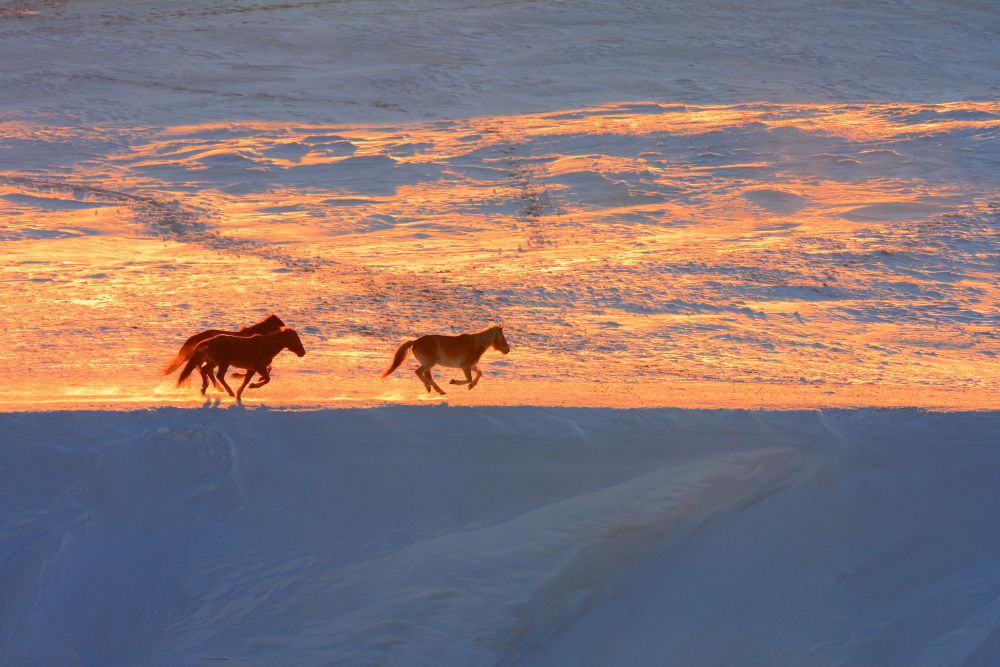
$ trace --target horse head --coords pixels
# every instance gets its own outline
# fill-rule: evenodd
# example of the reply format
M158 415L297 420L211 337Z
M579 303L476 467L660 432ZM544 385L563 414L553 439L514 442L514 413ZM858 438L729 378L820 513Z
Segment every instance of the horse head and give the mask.
M504 335L503 325L499 325L495 327L496 331L493 341L492 346L497 350L504 354L508 354L510 350L510 347Z
M305 355L305 351L301 341L296 331L291 328L286 327L281 330L285 341L286 347L293 352L299 357L303 357Z

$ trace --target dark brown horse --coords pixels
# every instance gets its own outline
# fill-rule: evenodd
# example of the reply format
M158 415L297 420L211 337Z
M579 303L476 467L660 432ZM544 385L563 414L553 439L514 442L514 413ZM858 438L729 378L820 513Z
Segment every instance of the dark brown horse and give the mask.
M412 351L413 356L421 364L414 372L423 383L428 393L433 389L442 395L446 393L436 384L429 370L435 365L439 365L463 369L465 380L450 380L450 384L467 385L470 390L477 384L482 374L477 362L490 346L506 355L511 350L505 338L502 325L497 325L476 333L453 336L439 335L427 335L405 342L397 348L391 364L379 377L384 378L396 370L404 360L408 352Z
M163 367L162 374L167 375L172 374L176 369L189 360L196 346L201 342L218 335L225 335L249 337L258 334L266 334L276 332L286 325L276 314L270 314L263 320L255 324L241 328L239 331L227 331L211 329L194 335L187 339L173 359Z
M269 368L274 357L286 347L300 357L305 356L305 351L295 329L284 327L277 332L261 335L254 335L250 337L222 334L203 341L196 345L177 382L179 386L189 377L195 368L199 368L202 378L201 394L205 393L212 371L217 368L215 376L230 395L241 401L241 395L256 372L262 376L261 381L248 385L252 388L258 388L270 382ZM242 384L235 394L225 380L225 375L230 366L246 369Z

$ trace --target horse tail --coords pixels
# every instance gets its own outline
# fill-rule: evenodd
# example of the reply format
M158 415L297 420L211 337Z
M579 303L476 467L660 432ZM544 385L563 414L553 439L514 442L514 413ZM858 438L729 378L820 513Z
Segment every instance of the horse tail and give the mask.
M183 369L177 381L177 386L182 385L187 379L193 371L202 361L201 346L199 345L191 355Z
M398 347L396 351L391 364L379 377L383 379L392 373L401 365L410 349L414 344L416 340L411 340L405 342Z
M194 349L201 342L223 332L215 330L208 330L190 337L184 343L174 358L161 369L162 375L170 375L191 357Z
M161 371L163 375L170 375L186 361L189 359L191 351L189 347L186 343L172 360L162 367Z

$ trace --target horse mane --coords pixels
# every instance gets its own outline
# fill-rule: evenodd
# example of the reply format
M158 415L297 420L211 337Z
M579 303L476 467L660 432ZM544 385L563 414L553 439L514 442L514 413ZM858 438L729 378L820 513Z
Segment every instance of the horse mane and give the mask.
M280 336L286 336L289 331L297 334L293 328L285 326L282 326L279 330L263 333L256 333L249 336L240 336L240 338L251 340L259 338L276 338Z
M491 345L503 328L498 325L493 325L482 330L468 335L475 341L476 344L487 346Z
M276 325L278 328L285 327L285 323L278 316L272 313L260 321L254 324L240 328L238 333L243 333L249 331L254 331L268 328Z

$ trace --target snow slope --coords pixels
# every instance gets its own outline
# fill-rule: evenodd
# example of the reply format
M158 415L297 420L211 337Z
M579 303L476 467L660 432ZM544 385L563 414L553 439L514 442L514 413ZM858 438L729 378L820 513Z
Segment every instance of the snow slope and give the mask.
M780 412L394 406L367 410L301 411L225 409L0 414L0 465L0 654L4 665L194 665L226 660L275 665L818 665L990 665L1000 659L1000 535L996 530L999 414L887 410Z

